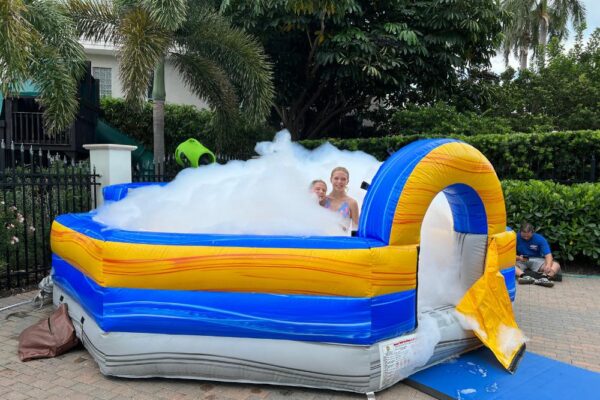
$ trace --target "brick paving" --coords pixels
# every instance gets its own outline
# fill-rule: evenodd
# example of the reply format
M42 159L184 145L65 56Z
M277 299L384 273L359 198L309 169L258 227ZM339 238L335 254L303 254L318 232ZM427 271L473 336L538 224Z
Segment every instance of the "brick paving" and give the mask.
M60 357L21 363L16 355L18 336L22 330L53 312L51 305L37 311L29 304L0 313L0 398L4 400L36 399L61 400L94 399L178 399L233 400L321 400L366 399L363 395L308 389L257 385L163 379L122 379L103 376L89 354L82 348L70 352ZM600 277L582 277L565 274L565 280L551 289L531 285L519 286L515 306L515 312L518 323L529 339L528 350L600 373ZM432 398L403 384L399 383L393 387L377 394L377 400L420 399ZM33 292L0 299L0 307L33 298Z

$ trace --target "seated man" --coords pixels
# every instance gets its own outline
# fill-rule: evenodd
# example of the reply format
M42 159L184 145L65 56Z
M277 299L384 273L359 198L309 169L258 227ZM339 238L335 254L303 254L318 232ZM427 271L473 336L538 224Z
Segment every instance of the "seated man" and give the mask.
M547 241L542 235L535 233L533 227L530 223L524 222L521 226L520 231L517 235L516 275L520 284L535 284L551 288L554 284L551 280L558 280L560 276L560 265L554 261ZM531 270L534 274L538 272L542 276L536 279L524 271Z

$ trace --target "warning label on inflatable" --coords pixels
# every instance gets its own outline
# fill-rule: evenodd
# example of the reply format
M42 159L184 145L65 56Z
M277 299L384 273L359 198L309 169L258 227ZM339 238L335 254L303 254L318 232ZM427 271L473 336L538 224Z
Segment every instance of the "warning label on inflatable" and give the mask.
M379 345L381 368L381 374L380 387L384 387L392 384L404 378L403 374L411 364L411 360L410 356L412 347L416 339L416 335L414 334L382 342Z

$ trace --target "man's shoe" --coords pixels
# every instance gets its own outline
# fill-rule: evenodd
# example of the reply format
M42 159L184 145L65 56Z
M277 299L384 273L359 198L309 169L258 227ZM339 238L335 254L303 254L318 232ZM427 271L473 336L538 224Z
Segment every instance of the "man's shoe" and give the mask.
M547 277L541 277L543 278L536 279L534 282L535 285L543 286L545 287L549 287L549 288L554 286L554 282L550 281Z
M533 277L526 275L521 275L518 279L518 283L521 284L532 284L536 282L536 278L535 280Z
M562 282L562 275L559 271L559 273L551 277L549 277L549 280L556 282Z

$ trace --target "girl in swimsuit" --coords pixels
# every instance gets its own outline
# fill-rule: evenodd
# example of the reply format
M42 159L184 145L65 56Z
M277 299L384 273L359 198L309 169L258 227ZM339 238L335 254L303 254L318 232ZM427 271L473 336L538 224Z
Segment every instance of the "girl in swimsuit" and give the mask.
M358 226L359 213L357 201L346 194L346 192L349 181L349 173L347 169L343 167L337 167L332 170L330 180L332 184L332 190L325 200L323 206L333 211L339 212L343 217L351 221L350 231L354 227Z

